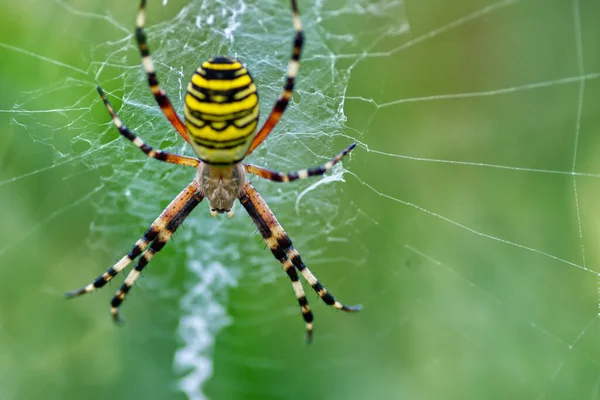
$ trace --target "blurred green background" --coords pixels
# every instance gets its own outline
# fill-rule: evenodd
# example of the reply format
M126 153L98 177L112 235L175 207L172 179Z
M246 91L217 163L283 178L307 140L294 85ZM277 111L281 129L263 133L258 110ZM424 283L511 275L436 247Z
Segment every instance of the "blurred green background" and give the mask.
M214 260L230 267L237 282L220 286L201 311L220 303L231 322L204 343L208 378L201 391L213 399L363 399L600 398L599 272L600 124L597 109L600 98L599 3L591 0L454 1L418 0L347 3L339 1L301 4L308 37L320 35L325 45L307 49L299 90L289 111L292 122L313 114L326 120L322 127L283 125L252 161L287 170L317 164L355 139L360 144L345 165L344 181L325 185L306 196L297 214L294 199L306 185L284 187L265 182L258 185L314 272L341 301L364 304L361 314L348 315L325 308L312 292L308 295L316 315L315 341L309 346L303 344L303 326L286 276L264 248L240 206L235 221L211 220L201 204L188 228L156 258L123 307L127 325L116 329L108 316L108 303L118 284L76 301L65 302L62 293L87 283L123 255L191 175L173 167L148 163L106 124L108 120L93 91L97 82L124 98L135 81L137 91L126 104L139 100L152 106L128 33L133 27L137 1L5 2L0 17L0 122L0 382L0 399L142 398L181 399L175 382L188 371L173 367L174 354L184 345L178 331L181 297L198 278L184 268L195 257L182 247L203 249L202 263ZM270 101L277 95L292 36L288 19L276 30L265 28L288 10L284 0L250 5L264 8L264 17L241 21L233 35L253 43L242 32L261 27L281 65L273 65L273 76L256 77ZM187 1L172 1L165 7L151 0L150 24L167 21L150 44L159 56L202 33L206 23L190 33L167 29ZM182 86L198 61L227 50L225 35L220 46L211 45L194 55L181 51L182 65L157 63L160 75L177 105ZM328 122L324 104L341 81L345 121ZM153 144L176 151L183 148L164 124L145 135ZM334 82L309 71L328 68L327 57L336 55ZM127 50L113 53L116 68L101 63L119 40ZM145 116L123 107L122 118L142 125ZM131 82L123 82L124 64L136 69ZM267 60L243 60L260 71ZM323 98L308 89L312 83L323 88ZM286 129L295 133L286 149ZM121 194L133 187L132 200ZM263 119L271 102L262 104Z

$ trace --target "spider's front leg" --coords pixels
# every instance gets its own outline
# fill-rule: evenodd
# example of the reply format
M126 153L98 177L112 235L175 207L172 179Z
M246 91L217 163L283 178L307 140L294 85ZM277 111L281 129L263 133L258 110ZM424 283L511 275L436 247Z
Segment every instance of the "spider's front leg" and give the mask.
M296 77L298 73L300 64L300 59L304 42L304 35L299 11L296 0L291 0L292 18L293 25L295 32L293 47L291 56L288 63L286 82L282 92L278 98L271 112L260 129L254 137L246 156L250 155L266 138L269 135L280 119L288 105L293 93Z
M312 340L313 316L301 284L298 279L297 271L300 271L306 280L325 303L339 309L349 312L360 311L361 305L347 306L336 300L332 294L328 292L302 261L300 255L292 245L291 241L265 202L251 184L247 182L243 188L239 199L257 227L274 256L280 261L284 269L290 278L306 324L307 336L307 341Z
M97 90L105 106L113 121L113 123L122 136L129 140L149 157L162 161L175 164L196 167L200 164L199 160L194 158L170 153L160 150L154 149L143 141L143 140L132 132L121 120L117 115L113 107L100 86L97 86Z
M145 12L146 0L141 0L140 6L136 20L136 30L135 35L142 60L142 65L147 75L148 84L157 103L165 116L172 125L185 140L190 143L187 131L184 124L181 120L174 108L165 91L160 87L157 76L154 64L151 57L146 35L144 27L145 23Z

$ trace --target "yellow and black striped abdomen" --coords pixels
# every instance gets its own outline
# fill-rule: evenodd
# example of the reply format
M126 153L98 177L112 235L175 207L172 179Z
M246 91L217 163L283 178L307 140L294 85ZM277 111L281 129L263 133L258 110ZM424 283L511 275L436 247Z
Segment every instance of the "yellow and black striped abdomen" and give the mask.
M257 90L252 78L246 69L236 60L224 57L217 57L203 63L195 72L188 86L185 101L185 122L191 143L199 158L203 161L210 164L232 164L243 159L254 136L258 121L259 109Z

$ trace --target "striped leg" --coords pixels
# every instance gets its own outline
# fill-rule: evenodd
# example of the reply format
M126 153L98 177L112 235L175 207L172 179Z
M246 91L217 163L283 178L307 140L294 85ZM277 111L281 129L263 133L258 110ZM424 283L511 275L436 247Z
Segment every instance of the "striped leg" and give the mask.
M157 223L161 222L159 217L152 225L140 240L137 241L130 252L104 273L94 280L94 282L82 288L65 293L67 298L71 298L82 295L102 287L134 260L147 247L148 243L156 238L158 232Z
M136 242L131 251L103 274L94 280L94 282L82 288L66 293L67 298L76 297L102 287L141 254L148 244L156 240L165 229L170 221L173 220L187 203L195 194L198 188L198 184L195 179L191 184L186 187L167 207L152 224L141 239Z
M118 117L111 104L100 86L98 86L97 89L103 101L105 106L112 118L115 126L123 136L132 142L149 157L162 161L170 163L195 167L199 165L200 161L192 157L182 156L154 149L133 133L129 129Z
M294 87L295 79L299 69L299 64L303 43L303 34L301 21L297 5L295 0L291 0L291 5L293 17L293 26L296 32L292 54L288 64L287 75L287 79L283 91L277 100L270 114L262 127L254 138L246 155L250 155L266 138L278 122L286 108L292 95Z
M302 313L306 326L306 341L311 343L313 328L313 315L295 267L287 257L285 252L279 244L279 240L278 233L283 232L280 227L274 215L273 215L260 196L248 182L239 198L241 203L252 219L275 257L279 260L290 279ZM284 232L284 239L289 240ZM279 229L273 232L273 227Z
M314 290L326 304L347 312L353 312L360 311L363 307L360 305L348 306L343 304L336 300L332 294L328 292L313 274L305 265L296 249L291 246L291 241L289 241L290 246L285 250L287 256L292 263L301 273Z
M312 314L308 305L303 289L297 279L296 269L302 273L305 278L325 303L345 311L356 311L360 310L360 306L346 306L335 300L333 296L320 284L316 278L303 263L299 255L292 245L291 241L267 205L262 198L249 182L244 187L240 197L240 201L251 217L274 255L282 264L292 281L307 327L307 339L310 339L312 335ZM294 272L291 274L292 266L294 266Z
M321 166L288 173L281 173L276 171L270 170L250 164L244 164L246 172L250 173L269 180L280 182L289 182L300 179L305 179L312 176L322 175L329 170L353 149L357 145L354 143L341 152L333 159Z
M144 29L145 19L145 12L146 0L141 0L140 8L136 20L136 30L135 34L139 49L141 54L143 67L147 75L149 86L159 106L166 117L181 136L189 143L190 141L184 124L180 119L165 92L159 85L154 65L151 58Z
M170 215L162 221L162 228L147 250L142 254L135 268L131 270L126 279L111 301L111 313L115 322L121 322L118 313L118 308L145 267L151 260L154 255L161 250L170 239L176 230L189 215L194 208L202 201L203 196L197 192L198 182L195 180L184 190L185 196L178 196L165 211L171 211ZM173 203L178 200L177 204Z

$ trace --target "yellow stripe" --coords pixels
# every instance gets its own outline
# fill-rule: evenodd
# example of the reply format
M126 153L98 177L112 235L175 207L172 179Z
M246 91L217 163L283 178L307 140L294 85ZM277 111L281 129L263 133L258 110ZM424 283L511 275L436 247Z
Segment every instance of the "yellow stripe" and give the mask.
M236 76L240 76L247 73L247 69L245 68L244 68L240 69L241 70L235 72L234 75Z
M248 137L228 142L216 142L204 141L200 139L194 139L193 142L194 145L203 147L207 151L230 151L234 152L238 151L239 147L247 147L249 141ZM210 148L206 146L217 147L215 148Z
M233 99L237 100L241 99L251 94L256 92L256 84L252 84L246 89L241 91L234 94ZM208 97L203 93L194 89L194 87L191 83L188 84L187 91L192 94L196 99L204 100ZM223 103L227 101L228 97L221 95L210 95L210 101L219 103Z
M184 108L184 114L186 119L190 121L197 126L203 126L207 123L219 122L224 121L230 121L234 120L236 122L242 120L242 121L247 120L247 116L251 114L257 117L258 115L258 110L259 106L257 104L252 110L242 110L241 112L232 114L221 115L197 114L196 115L192 114L192 110L186 105ZM244 122L240 123L237 125L244 125Z
M258 99L256 95L252 95L241 101L230 103L208 103L199 101L188 93L185 102L186 106L192 110L203 113L219 115L226 115L250 109L258 103Z
M193 84L192 86L191 81L188 85L187 90L189 92L199 99L204 99L206 98L205 94L202 93L194 89Z
M209 125L216 129L219 129L219 127L224 127L228 123L232 123L239 128L249 123L253 120L258 119L258 106L255 106L251 113L245 116L237 118L233 118L229 115L224 115L226 116L216 118L211 116L211 118L198 118L195 116L190 114L189 110L186 107L185 112L185 119L197 128L202 128L206 125Z
M232 141L247 136L255 130L256 126L256 121L244 128L241 128L231 125L222 131L216 131L209 125L199 128L187 123L187 128L190 135L197 139L218 142L223 142Z
M184 113L186 121L190 121L195 125L201 127L205 125L207 121L197 118L191 114L191 113L188 107L184 107ZM220 120L227 120L224 118Z
M209 62L211 61L207 61L202 64L202 68L217 70L233 70L242 68L242 66L239 62L235 62L230 64L216 64Z
M210 122L195 117L190 113L188 108L186 107L185 106L184 111L186 122L186 126L188 121L198 127L202 127L206 125L206 122ZM225 120L227 119L223 119L221 120Z
M243 98L252 93L255 93L256 91L256 86L255 84L251 84L248 88L248 89L243 90L234 94L234 99L239 99Z
M235 120L234 119L234 124L238 126L243 126L247 124L252 120L254 119L258 119L259 109L257 105L252 112L253 113L251 113L244 117L239 118Z
M198 157L202 160L209 163L214 163L233 164L233 162L243 159L247 151L248 145L241 145L235 148L231 149L210 149L203 147L199 145L193 145L195 150L198 152Z
M211 123L215 121L228 121L236 118L234 113L234 115L229 114L221 116L217 116L204 114L200 114L199 116L192 115L189 107L185 107L184 112L186 119L190 121L197 126L203 126L207 123Z
M192 78L192 83L201 88L205 88L211 90L229 90L239 88L246 86L252 82L249 75L244 75L240 77L235 79L221 80L208 80L198 74L194 74Z

